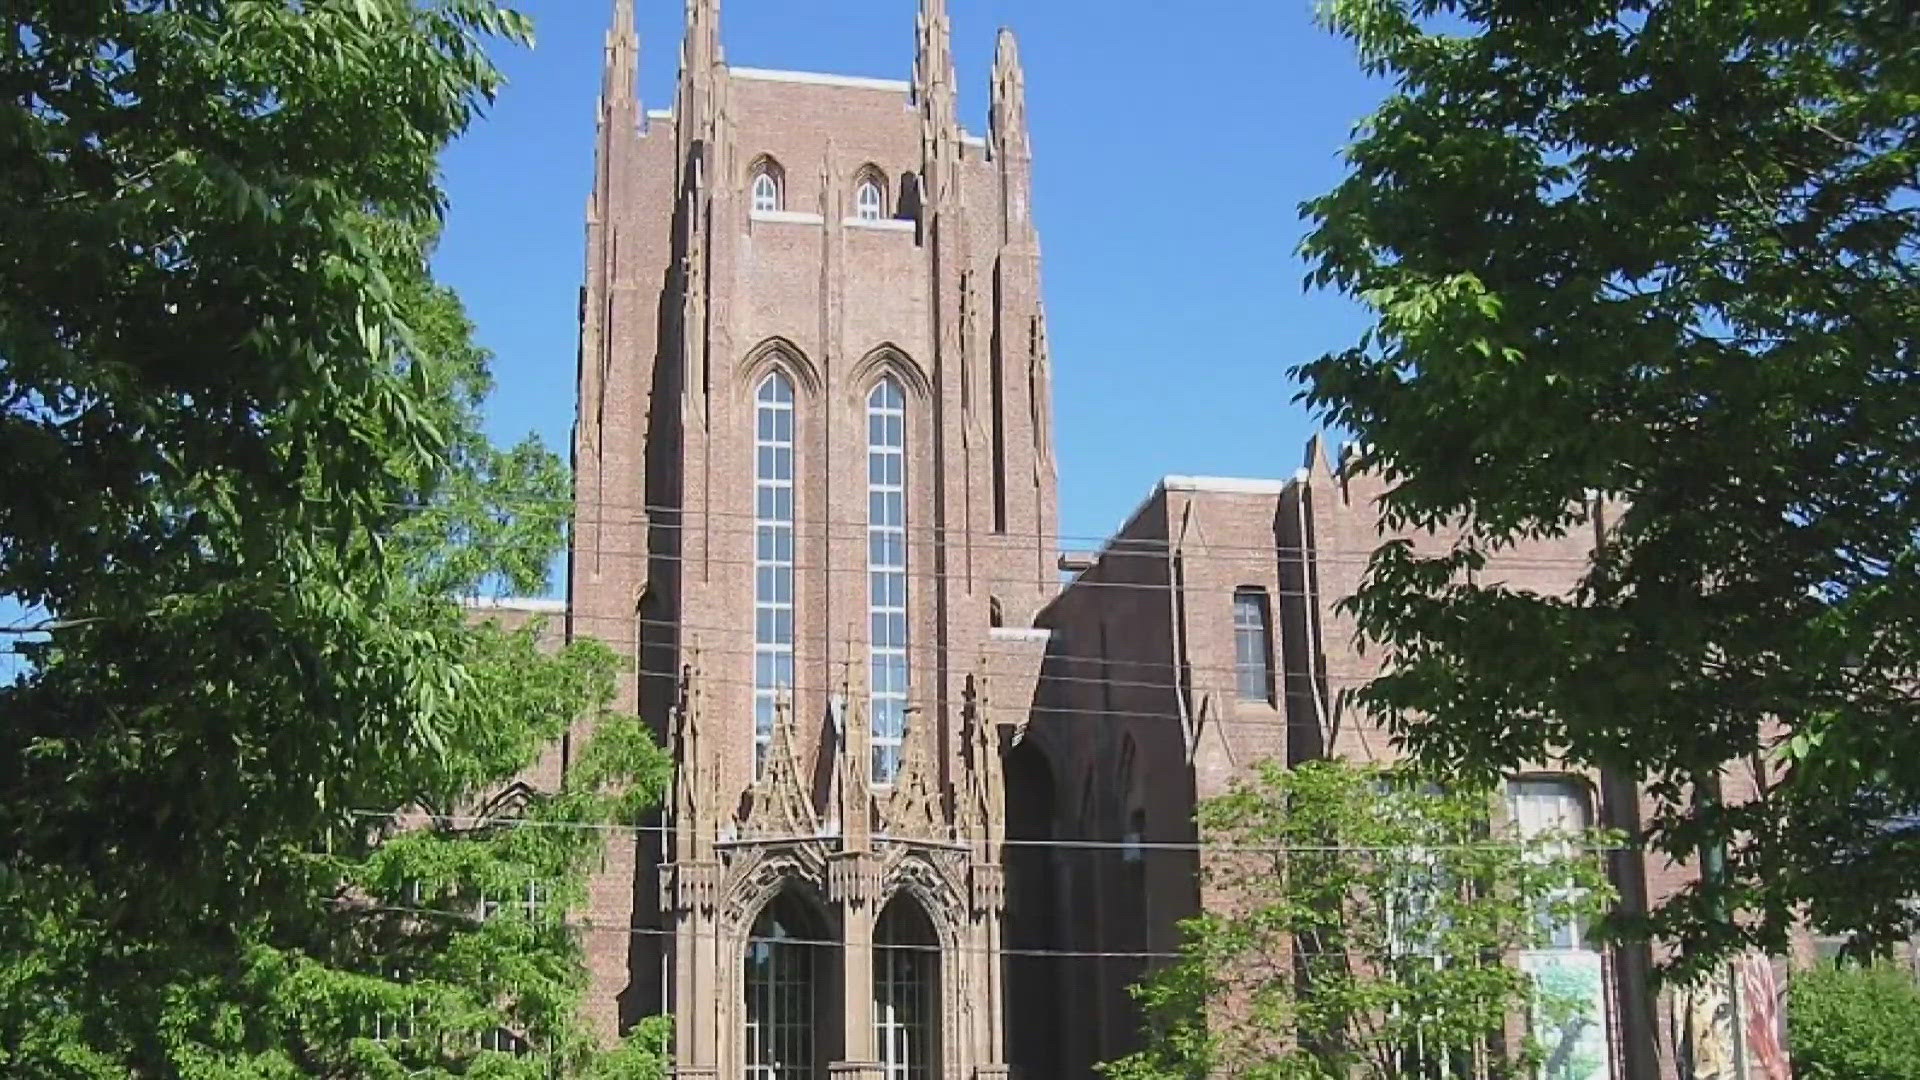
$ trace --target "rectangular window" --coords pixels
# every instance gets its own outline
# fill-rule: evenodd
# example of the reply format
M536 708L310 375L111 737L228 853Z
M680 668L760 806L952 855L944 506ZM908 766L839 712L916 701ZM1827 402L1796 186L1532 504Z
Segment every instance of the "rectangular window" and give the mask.
M1588 827L1585 799L1578 785L1568 778L1512 780L1508 786L1509 812L1523 840L1533 840L1545 837L1574 837ZM1585 928L1576 920L1555 918L1551 911L1543 910L1539 916L1544 948L1561 950L1584 948ZM1574 895L1571 886L1557 894L1557 898L1570 899Z
M1244 701L1274 702L1271 658L1272 652L1269 609L1265 590L1248 587L1235 591L1233 605L1237 696Z
M1593 1080L1614 1075L1606 988L1607 974L1602 953L1587 942L1587 928L1577 919L1555 914L1550 905L1579 898L1571 882L1548 898L1537 915L1539 932L1536 947L1522 952L1519 965L1535 984L1536 993L1551 994L1551 1004L1537 998L1529 1023L1550 1067L1542 1072L1543 1080ZM1569 846L1583 842L1582 833L1590 826L1589 805L1583 785L1568 776L1514 780L1508 784L1508 811L1522 839L1547 842L1565 851ZM1535 857L1545 852L1536 844Z
M381 1042L399 1042L413 1039L415 1031L415 1022L418 1016L419 1005L417 1001L409 1001L407 1005L395 1013L378 1013L371 1018L367 1026L370 1039ZM407 981L405 975L397 969L388 973L388 977L392 982L403 983Z

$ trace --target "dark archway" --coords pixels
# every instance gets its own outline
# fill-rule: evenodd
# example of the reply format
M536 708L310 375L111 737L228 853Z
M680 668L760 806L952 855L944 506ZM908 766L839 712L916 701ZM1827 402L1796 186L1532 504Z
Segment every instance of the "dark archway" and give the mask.
M919 902L904 891L896 893L877 918L874 937L873 991L874 1043L885 1080L929 1080L940 1073L941 1049L940 945L930 920Z
M744 950L743 971L744 1005L744 1057L747 1075L764 1080L813 1080L827 1075L828 1065L839 1054L838 993L838 951L824 917L790 887L774 897L758 915Z
M1032 954L1064 948L1057 912L1055 849L1045 843L1054 839L1056 788L1052 767L1043 752L1031 738L1011 748L1005 756L1007 835L1010 842L1006 856L1006 918L1004 979L1006 990L1006 1054L1016 1076L1062 1077L1067 998L1072 990L1063 959Z

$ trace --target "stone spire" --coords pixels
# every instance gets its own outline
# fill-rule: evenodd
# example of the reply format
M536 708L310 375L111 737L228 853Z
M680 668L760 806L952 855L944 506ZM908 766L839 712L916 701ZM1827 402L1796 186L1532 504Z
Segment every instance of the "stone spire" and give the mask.
M998 31L993 68L990 121L996 157L1017 156L1024 158L1030 156L1028 140L1024 77L1016 38L1011 29L1003 27Z
M720 0L687 0L678 93L674 111L684 163L686 149L694 142L712 139L714 127L721 107L716 86L724 59L720 39Z
M602 406L614 359L607 309L620 272L611 238L622 215L632 213L632 164L638 149L640 114L637 90L638 46L632 0L615 0L613 25L605 35L603 79L596 120L594 178L587 205L587 250L585 292L580 309L580 407L575 452L577 476L599 469L604 435Z
M720 0L687 0L682 59L683 72L698 70L710 72L712 66L724 61L720 41Z
M637 86L639 43L635 25L633 0L615 0L613 26L606 34L604 50L603 82L601 101L603 113L618 107L637 105Z
M951 42L951 26L945 0L921 0L917 22L917 44L914 68L913 93L921 115L925 169L925 198L936 206L950 195L958 173L958 136L955 68Z
M991 148L1001 179L1002 201L1005 216L1003 240L1012 243L1030 243L1034 241L1030 211L1032 158L1027 119L1024 80L1017 42L1011 30L1003 27L998 33L993 68L990 110Z

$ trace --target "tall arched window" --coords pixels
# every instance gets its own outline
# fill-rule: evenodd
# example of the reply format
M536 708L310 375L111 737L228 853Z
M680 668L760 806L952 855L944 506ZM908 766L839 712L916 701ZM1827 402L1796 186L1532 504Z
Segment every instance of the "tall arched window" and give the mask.
M874 1018L876 1047L886 1080L928 1080L933 1074L933 1063L938 1059L938 998L939 956L937 939L922 907L907 895L897 893L880 915L875 928L874 977Z
M827 988L820 960L823 952L802 901L784 892L771 901L756 920L746 947L744 966L746 1080L811 1080L818 1075L815 1002Z
M776 706L781 694L793 686L794 652L794 396L792 383L785 374L775 371L762 380L756 392L755 519L755 767L757 776L771 744Z
M868 396L869 444L870 711L872 718L872 777L875 784L890 785L899 771L909 698L908 651L908 593L905 489L905 399L900 383L889 375L878 382Z

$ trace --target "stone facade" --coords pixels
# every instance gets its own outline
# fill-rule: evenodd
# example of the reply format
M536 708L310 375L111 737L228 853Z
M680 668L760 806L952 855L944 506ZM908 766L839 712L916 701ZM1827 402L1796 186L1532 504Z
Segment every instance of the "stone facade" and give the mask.
M1337 607L1381 537L1369 480L1334 470L1316 443L1306 469L1286 482L1167 477L1097 556L1059 554L1047 350L1022 72L1013 35L1001 30L991 74L990 132L961 130L945 0L920 0L912 80L900 82L729 67L722 57L718 0L690 0L672 109L643 109L631 0L616 0L605 65L582 303L567 634L603 640L635 661L620 705L644 716L678 763L670 804L631 841L611 845L586 913L595 1020L609 1034L659 1011L673 1014L678 1075L689 1077L1078 1077L1136 1045L1137 1019L1125 987L1178 945L1177 920L1202 909L1192 811L1254 759L1382 754L1386 740L1341 710L1339 690L1373 673ZM1673 1057L1644 990L1647 957L1606 957L1613 1076L1673 1075ZM1587 551L1578 538L1518 554L1499 573L1541 590L1565 589ZM1236 595L1264 604L1267 692L1236 686ZM1584 801L1599 823L1632 825L1635 785L1581 776ZM1656 900L1688 872L1621 864L1629 904ZM568 765L570 738L531 781L555 784Z

